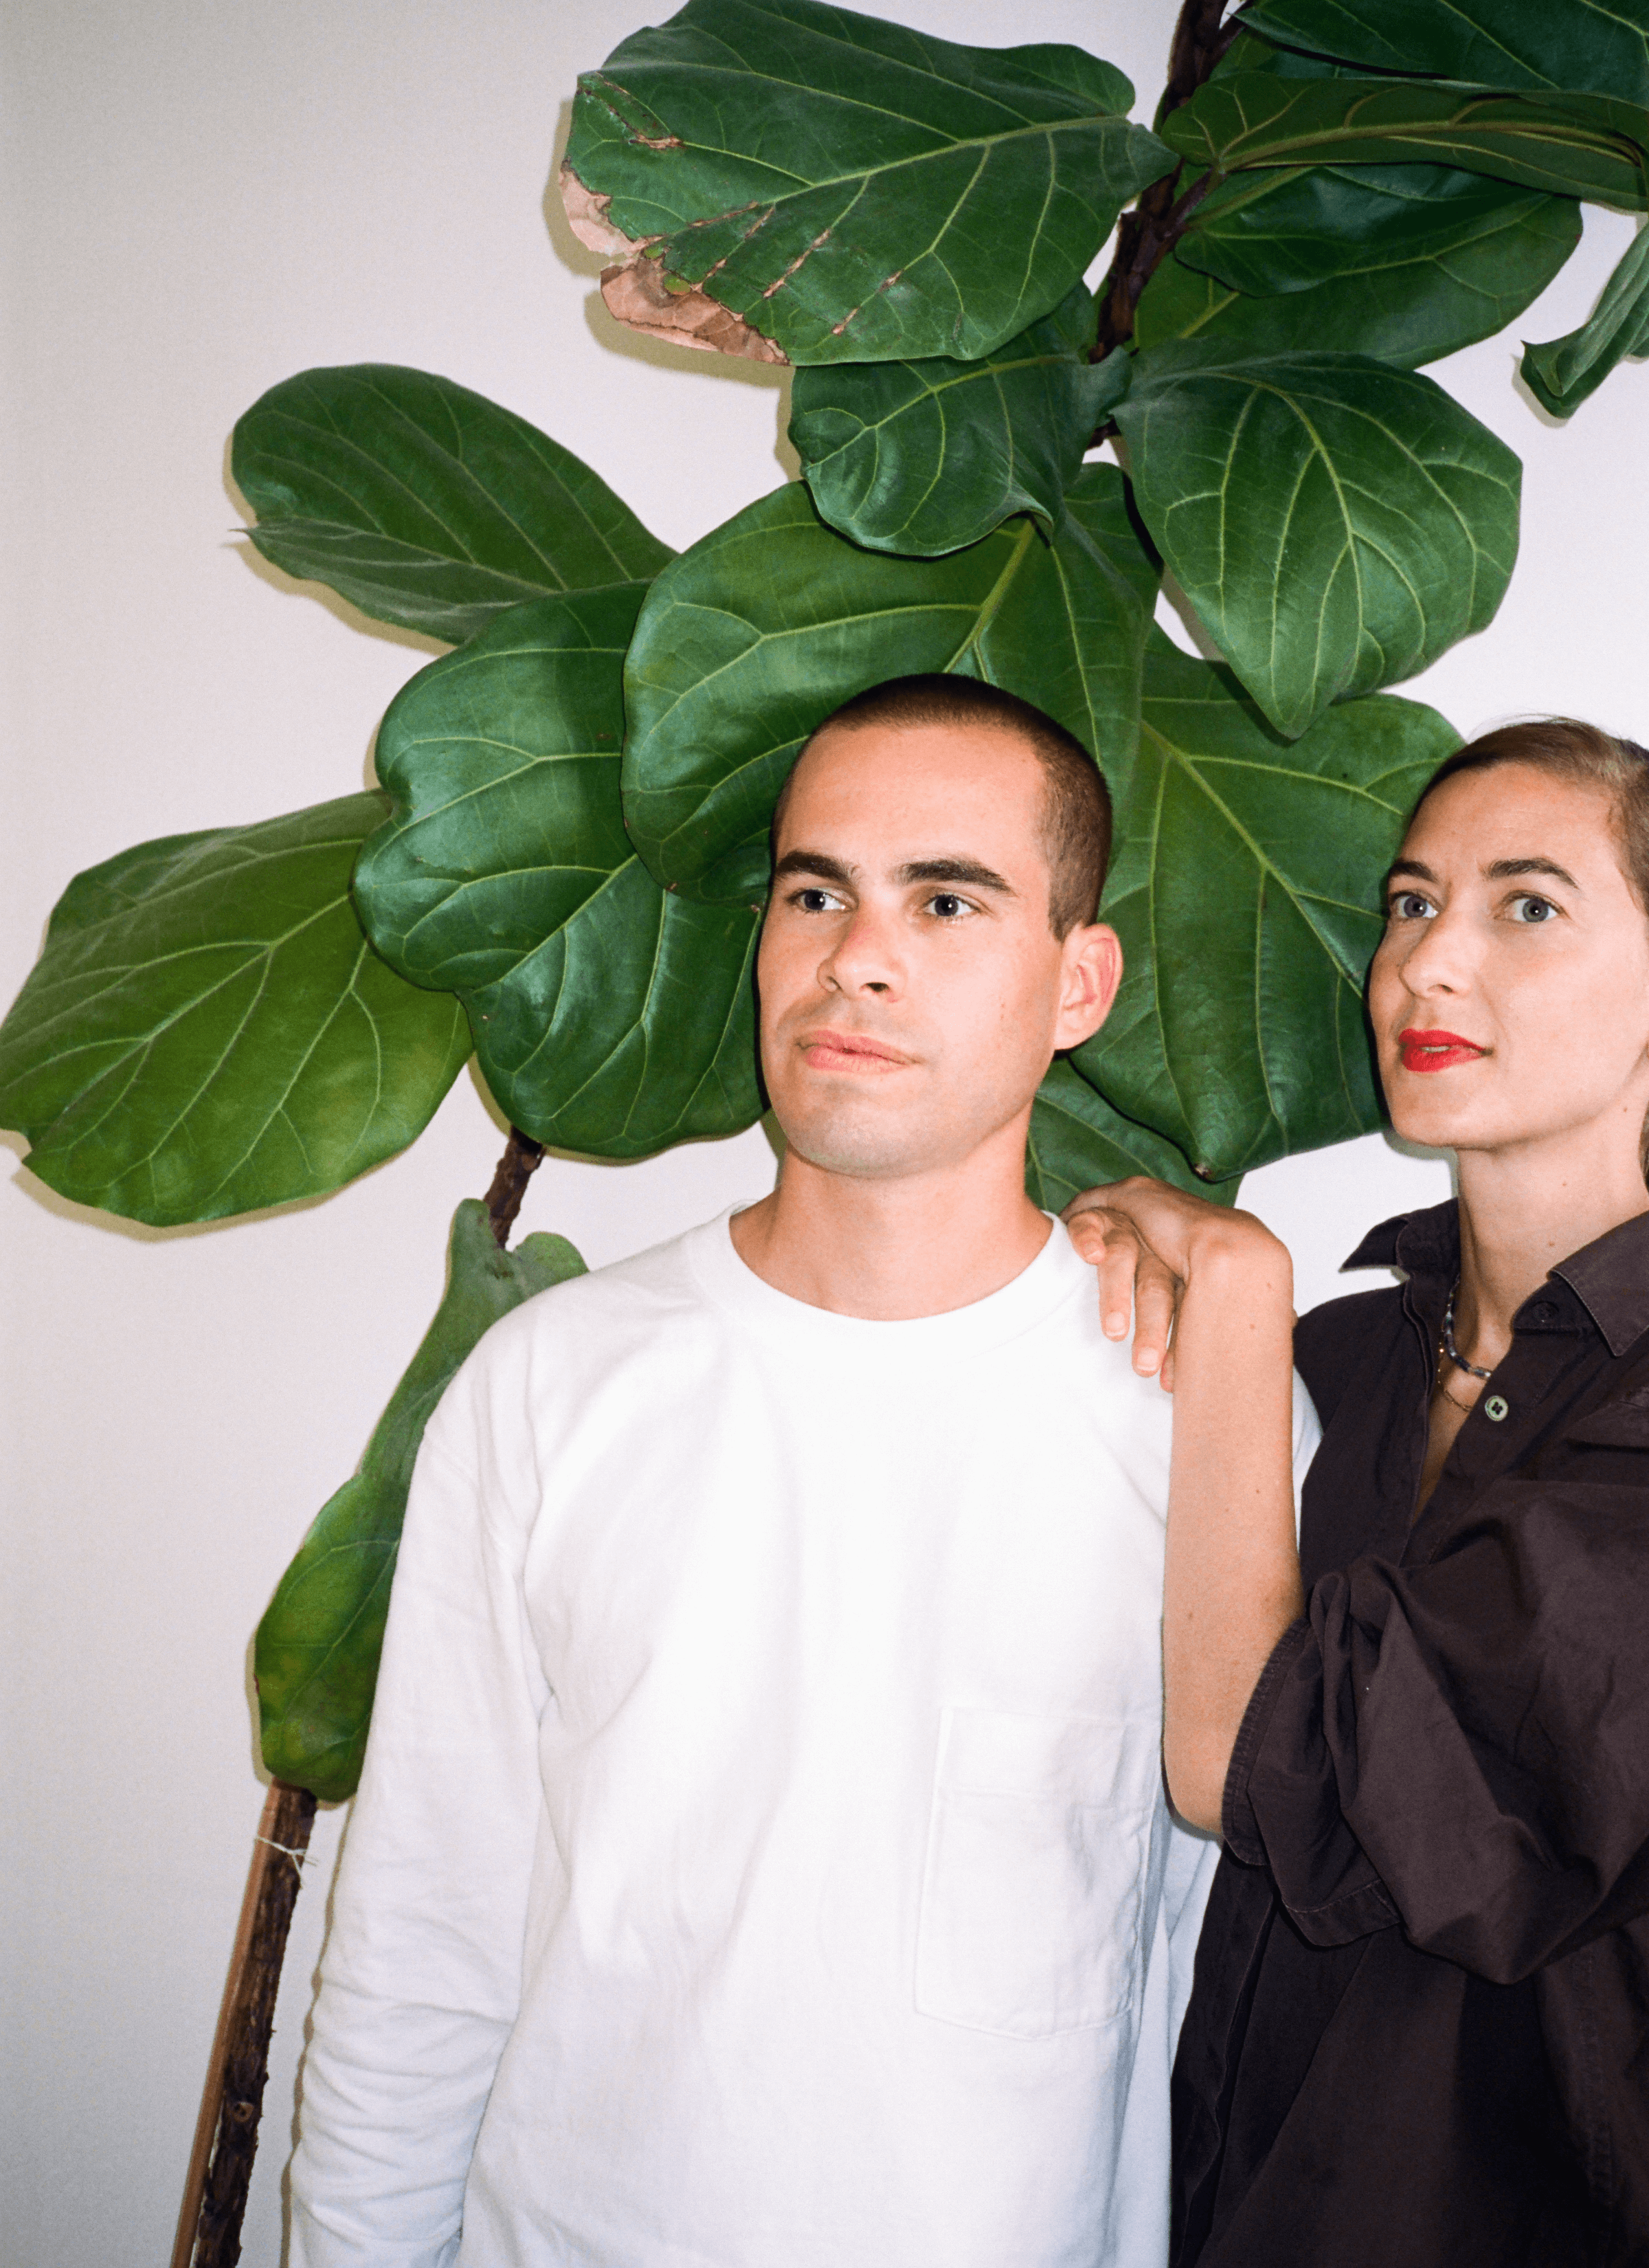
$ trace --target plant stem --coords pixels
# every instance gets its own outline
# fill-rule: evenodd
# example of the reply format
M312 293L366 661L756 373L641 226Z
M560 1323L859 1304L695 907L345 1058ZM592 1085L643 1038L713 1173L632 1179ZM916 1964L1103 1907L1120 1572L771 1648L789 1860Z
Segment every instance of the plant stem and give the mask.
M256 1837L195 2131L170 2268L233 2268L240 2256L240 2233L255 2155L275 2008L290 1927L316 1808L316 1797L308 1791L276 1779L270 1785ZM543 1157L543 1145L513 1126L485 1201L499 1248L506 1248L528 1182Z
M507 1248L509 1235L519 1211L529 1179L542 1160L544 1146L512 1124L508 1144L501 1158L485 1200L494 1235L501 1249Z
M1149 187L1119 223L1114 262L1096 295L1100 309L1098 337L1090 359L1098 361L1132 337L1137 303L1152 273L1184 229L1205 189L1203 180L1176 197L1182 167ZM1154 120L1157 126L1197 92L1235 38L1239 26L1222 22L1228 0L1184 0L1171 46L1167 82Z
M301 1880L301 1855L307 1848L316 1808L314 1794L277 1780L271 1782L258 1829L203 2092L172 2260L172 2268L232 2268L240 2257L240 2232L256 2150L275 2009L290 1925Z

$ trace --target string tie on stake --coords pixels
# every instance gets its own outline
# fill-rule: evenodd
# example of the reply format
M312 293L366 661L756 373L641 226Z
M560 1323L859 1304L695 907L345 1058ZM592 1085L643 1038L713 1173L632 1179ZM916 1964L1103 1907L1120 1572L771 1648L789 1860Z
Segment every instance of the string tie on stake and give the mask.
M259 1834L254 1836L254 1840L286 1855L300 1868L306 1861L309 1854L305 1851L283 1845L269 1837Z

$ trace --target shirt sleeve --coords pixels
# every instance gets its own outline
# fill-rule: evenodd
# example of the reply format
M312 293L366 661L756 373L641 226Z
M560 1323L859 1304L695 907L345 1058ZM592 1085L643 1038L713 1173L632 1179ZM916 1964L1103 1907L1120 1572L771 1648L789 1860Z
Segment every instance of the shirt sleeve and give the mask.
M345 1841L302 2084L299 2143L292 2164L291 2268L440 2268L456 2257L467 2168L493 2076L519 2004L528 1896L541 1797L537 1768L537 1727L548 1695L528 1631L519 1568L525 1528L504 1515L471 1374L461 1373L425 1437L414 1474L394 1584L364 1771Z
M1513 1475L1490 1484L1436 1557L1411 1568L1364 1557L1313 1587L1307 1616L1284 1636L1256 1687L1237 1742L1226 1791L1225 1832L1233 1857L1270 1867L1284 1904L1309 1942L1329 1946L1399 1923L1415 1944L1495 1982L1512 1983L1649 1909L1649 1489L1641 1486Z

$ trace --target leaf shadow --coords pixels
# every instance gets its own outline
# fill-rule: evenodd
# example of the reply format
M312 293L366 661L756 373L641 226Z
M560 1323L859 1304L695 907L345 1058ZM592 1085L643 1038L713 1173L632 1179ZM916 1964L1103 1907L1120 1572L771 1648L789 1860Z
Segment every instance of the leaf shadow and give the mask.
M423 659L437 659L453 650L450 644L369 615L320 581L296 578L264 558L248 539L244 526L225 538L226 548L235 548L253 573L264 584L284 595L299 595L319 605L345 628L401 646ZM232 469L233 431L224 443L222 483L232 508L249 525L257 518L234 483Z
M1164 567L1154 616L1156 622L1181 650L1224 668L1226 658L1209 635L1172 571Z
M800 461L788 438L791 370L787 367L754 363L737 357L672 345L662 340L630 329L610 314L598 286L606 261L578 239L568 221L559 189L559 176L571 126L572 99L563 99L558 112L548 174L540 205L553 249L563 265L597 286L585 295L583 310L586 327L600 346L666 375L712 376L775 395L777 426L773 452L788 481L800 478Z
M293 1198L210 1220L159 1226L141 1222L63 1197L29 1169L27 1138L11 1130L0 1131L0 1151L9 1151L18 1163L11 1186L55 1219L99 1230L139 1244L164 1244L214 1234L294 1214L314 1211L393 1165L403 1152L377 1162L339 1189Z

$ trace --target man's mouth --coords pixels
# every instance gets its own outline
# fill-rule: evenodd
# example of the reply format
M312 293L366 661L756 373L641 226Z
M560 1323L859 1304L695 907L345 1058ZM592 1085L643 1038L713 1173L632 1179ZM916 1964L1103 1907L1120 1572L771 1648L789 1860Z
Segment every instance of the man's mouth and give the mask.
M865 1036L826 1028L805 1034L797 1042L812 1071L875 1076L908 1067L913 1058L902 1051Z
M1460 1064L1475 1060L1488 1051L1483 1047L1450 1031L1406 1028L1398 1035L1398 1043L1403 1069L1419 1073L1440 1071Z

